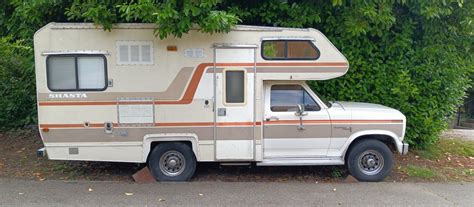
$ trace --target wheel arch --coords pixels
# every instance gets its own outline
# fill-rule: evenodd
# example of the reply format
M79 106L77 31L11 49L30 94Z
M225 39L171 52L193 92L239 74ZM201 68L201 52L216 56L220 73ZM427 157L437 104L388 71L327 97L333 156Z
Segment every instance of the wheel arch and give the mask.
M400 151L400 150L397 143L401 142L398 138L396 134L390 131L382 130L370 130L366 131L363 131L352 134L346 143L342 155L343 160L346 161L347 155L346 157L347 154L353 146L357 143L365 140L372 139L378 140L384 143L385 144L393 151L395 150Z
M160 143L165 142L183 142L187 144L191 147L194 154L197 160L199 158L198 139L197 135L196 134L186 133L166 133L164 134L149 134L144 136L143 143L143 163L147 162L149 158L149 156L153 147Z

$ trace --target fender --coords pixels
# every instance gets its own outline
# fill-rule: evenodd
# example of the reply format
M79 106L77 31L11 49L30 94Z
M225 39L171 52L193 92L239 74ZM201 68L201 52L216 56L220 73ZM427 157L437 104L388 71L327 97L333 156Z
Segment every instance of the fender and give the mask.
M386 135L392 138L393 143L394 143L397 148L397 149L401 154L402 150L401 145L403 144L399 139L396 134L390 131L386 130L363 130L365 131L360 131L355 133L351 135L344 145L343 148L342 156L343 160L344 160L346 153L350 145L351 144L357 139L362 136L369 135Z
M198 138L196 134L192 133L161 133L157 134L149 134L144 136L143 143L143 164L147 161L149 153L150 153L151 143L157 141L161 142L180 141L187 141L191 142L193 152L194 152L196 158L199 159L199 157Z

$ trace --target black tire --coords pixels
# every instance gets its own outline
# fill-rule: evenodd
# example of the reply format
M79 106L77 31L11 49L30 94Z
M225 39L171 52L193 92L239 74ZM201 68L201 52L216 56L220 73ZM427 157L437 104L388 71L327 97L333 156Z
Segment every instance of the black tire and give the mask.
M382 181L385 177L389 175L392 169L393 162L393 158L392 153L386 144L380 141L376 140L363 140L356 143L351 148L347 155L347 167L351 175L360 181L373 182Z
M157 145L150 154L150 158L148 162L148 166L152 174L157 181L187 181L193 176L196 169L196 159L194 153L191 148L187 144L179 142L165 142ZM174 159L174 163L179 163L173 166L169 165L165 165L164 163L171 164ZM163 162L167 160L171 162ZM174 166L182 166L180 168ZM160 159L162 164L160 165Z

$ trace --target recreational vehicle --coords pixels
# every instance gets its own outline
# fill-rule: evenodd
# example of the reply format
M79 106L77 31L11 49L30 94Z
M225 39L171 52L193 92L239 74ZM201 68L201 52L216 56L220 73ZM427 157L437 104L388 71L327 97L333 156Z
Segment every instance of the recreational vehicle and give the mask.
M386 177L392 168L392 152L404 154L408 153L408 144L403 141L406 124L405 116L397 110L377 104L349 102L328 102L309 87L305 81L333 79L344 75L349 70L349 63L341 53L319 30L239 25L226 34L203 34L196 27L180 38L170 37L161 40L154 35L157 26L150 24L116 24L109 32L89 23L50 23L35 33L34 41L39 131L44 145L43 151L51 160L72 160L147 163L152 174L158 181L181 181L190 179L193 175L198 162L216 162L230 164L248 163L263 166L346 165L352 175L362 181L379 181Z

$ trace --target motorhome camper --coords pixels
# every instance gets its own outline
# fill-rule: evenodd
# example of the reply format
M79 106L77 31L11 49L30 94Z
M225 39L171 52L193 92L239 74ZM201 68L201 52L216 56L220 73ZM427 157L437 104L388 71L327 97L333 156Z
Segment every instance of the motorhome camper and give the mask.
M155 24L116 24L109 32L89 23L50 23L35 33L34 40L39 128L44 147L41 151L53 160L73 160L147 163L152 174L158 181L183 181L191 178L198 162L215 162L231 164L249 163L259 166L346 165L353 176L361 181L380 181L390 172L393 160L392 151L404 154L408 152L408 144L403 142L406 123L405 116L397 110L376 104L348 102L329 102L312 90L304 81L333 79L344 75L349 70L349 62L319 30L238 25L226 34L205 34L194 28L180 38L170 37L161 40L154 35Z

